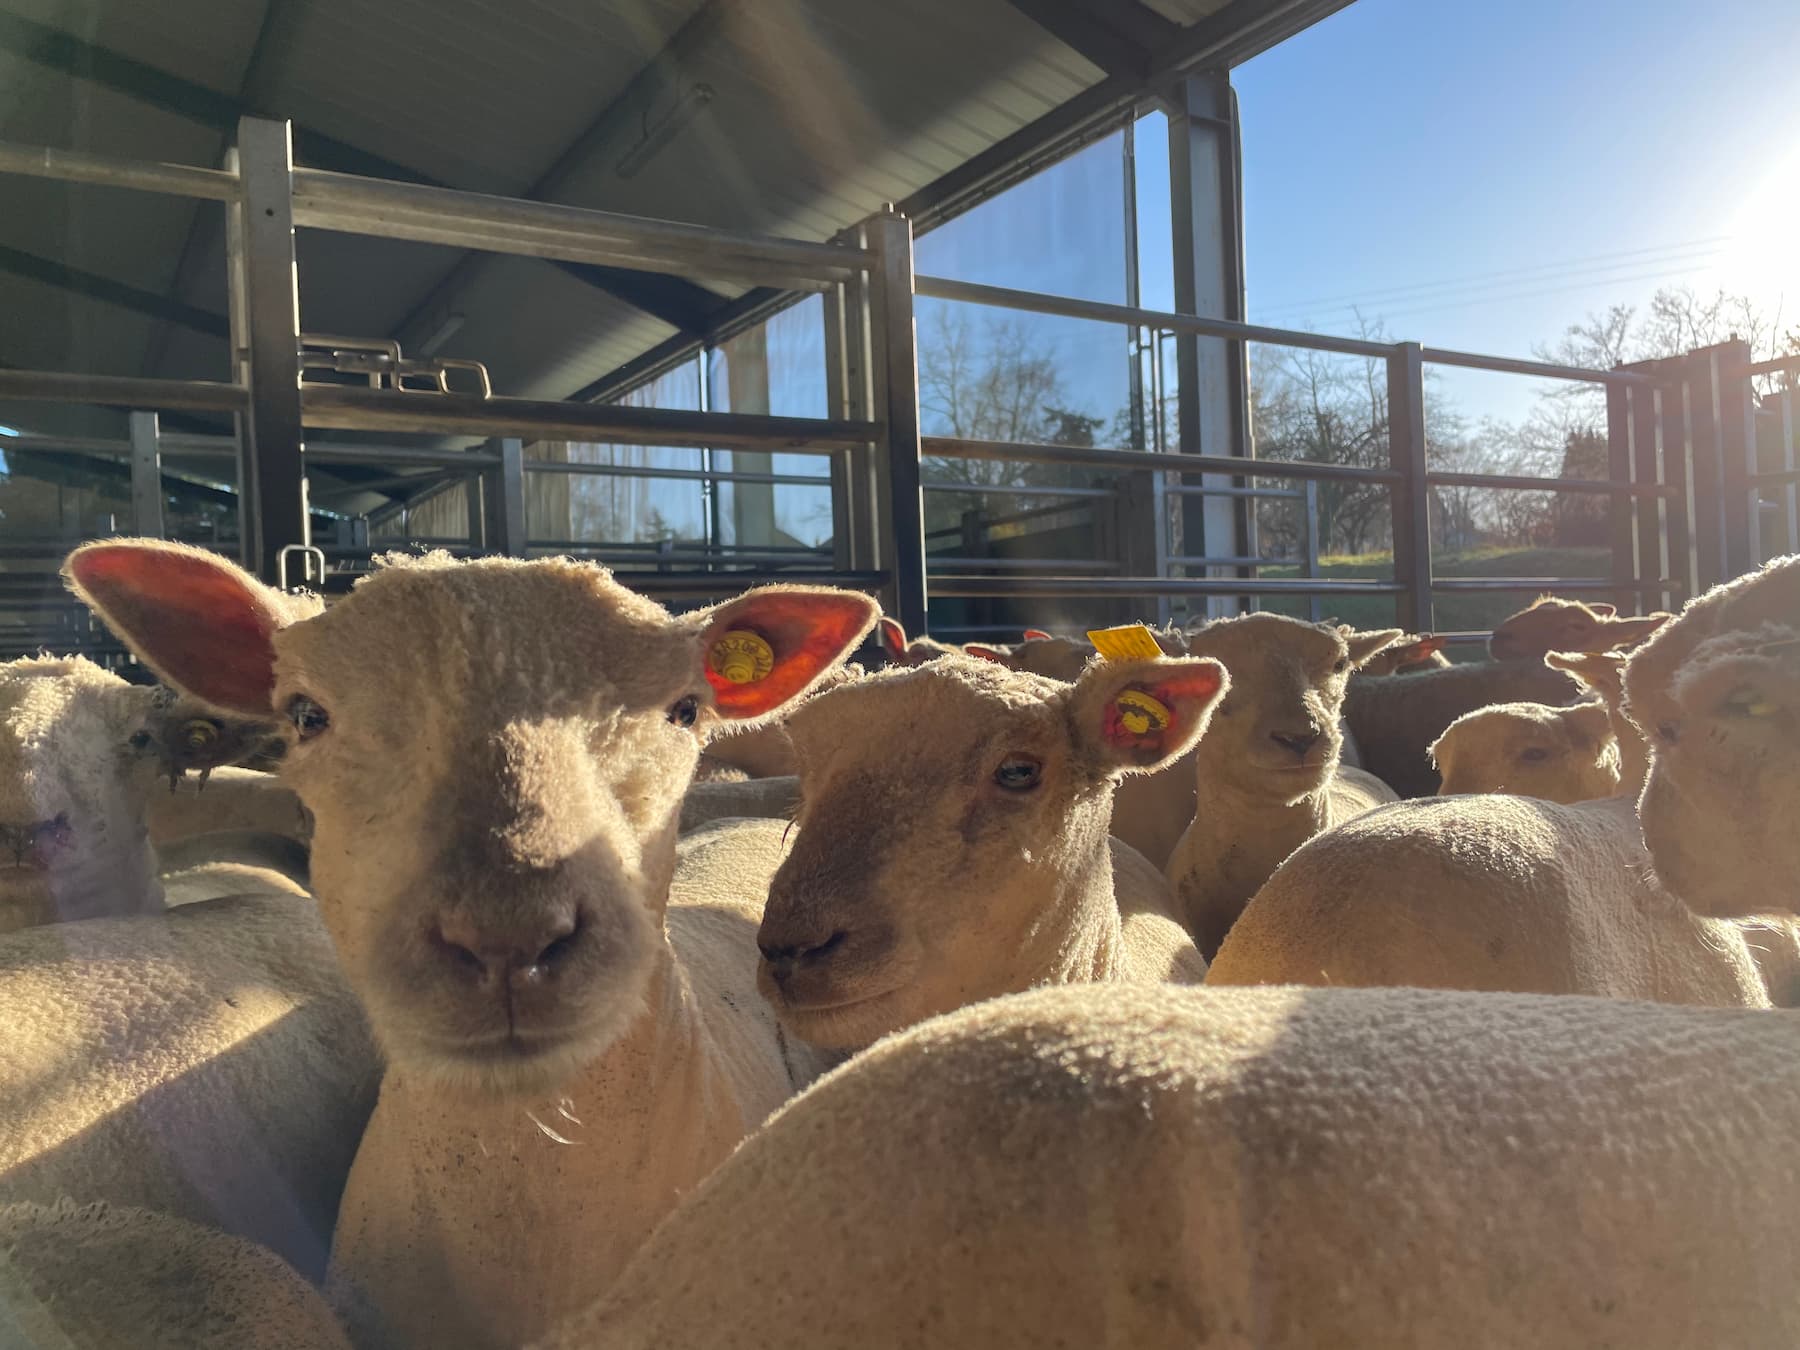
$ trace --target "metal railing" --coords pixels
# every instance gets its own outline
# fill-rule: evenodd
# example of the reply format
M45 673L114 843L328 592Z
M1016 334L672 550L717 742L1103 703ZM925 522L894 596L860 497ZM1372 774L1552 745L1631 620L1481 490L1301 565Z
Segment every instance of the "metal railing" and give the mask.
M1753 364L1740 343L1628 369L1602 371L1177 314L913 274L911 224L890 209L827 243L790 240L296 167L286 124L246 117L223 169L144 163L0 142L0 172L224 202L234 378L202 382L0 369L0 397L110 406L131 413L126 438L19 436L7 449L127 460L133 529L162 533L166 456L234 461L242 558L268 578L285 552L312 542L307 466L392 470L388 476L319 492L321 506L379 486L465 490L470 533L445 547L491 552L576 551L625 567L631 585L675 597L716 596L772 576L879 589L885 606L912 631L926 628L927 600L1302 596L1315 614L1334 596L1390 596L1407 628L1433 627L1433 594L1531 588L1608 593L1622 605L1671 604L1760 560L1764 528L1800 546L1794 391L1800 359ZM296 226L739 282L823 295L828 416L796 417L539 400L432 389L303 383L293 244ZM1386 464L1372 467L1247 457L1247 445L1135 450L921 436L913 309L919 297L1225 341L1304 349L1381 362L1387 398ZM525 507L528 477L591 475L766 487L829 486L833 527L830 549L630 545L527 537ZM1428 465L1423 373L1431 364L1598 385L1607 397L1609 476L1595 480L1438 471ZM1601 495L1611 502L1610 574L1603 577L1436 577L1430 541L1433 493L1459 488ZM986 491L1049 502L1042 511L1112 512L1117 548L1107 556L1070 561L927 551L926 499ZM1294 502L1300 516L1298 557L1283 563L1245 546L1196 552L1167 538L1168 503L1197 496ZM1360 578L1323 577L1318 544L1319 492L1337 483L1386 492L1393 574ZM992 487L926 480L926 458L1091 469L1103 482ZM525 443L544 439L679 448L701 457L694 468L547 460L526 455ZM715 449L810 454L826 461L827 476L711 467ZM324 549L334 583L368 566L367 521ZM478 439L469 449L306 440L307 431ZM175 435L159 427L159 412L206 412L235 418L234 436ZM1778 468L1758 463L1757 429L1779 444ZM1752 382L1770 376L1789 383L1756 407ZM1296 566L1297 577L1259 576L1272 565Z

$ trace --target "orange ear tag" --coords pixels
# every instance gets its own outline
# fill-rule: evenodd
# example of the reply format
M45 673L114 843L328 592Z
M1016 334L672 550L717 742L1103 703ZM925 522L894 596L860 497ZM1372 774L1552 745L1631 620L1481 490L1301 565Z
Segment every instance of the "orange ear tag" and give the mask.
M708 662L711 670L730 683L745 684L765 679L772 671L775 656L771 647L759 634L749 630L731 630L716 640L709 649Z
M1167 730L1173 716L1167 706L1148 693L1138 690L1125 690L1115 701L1121 726L1136 737Z
M1117 661L1158 659L1164 655L1148 627L1140 623L1107 629L1088 631L1087 636L1104 659Z

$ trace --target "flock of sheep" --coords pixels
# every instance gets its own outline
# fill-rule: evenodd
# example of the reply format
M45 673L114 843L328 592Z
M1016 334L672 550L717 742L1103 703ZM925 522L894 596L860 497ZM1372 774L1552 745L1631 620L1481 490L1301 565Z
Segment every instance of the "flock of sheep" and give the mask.
M69 585L166 685L137 687L81 659L35 658L0 669L0 1346L307 1350L388 1347L1115 1347L1768 1346L1800 1344L1800 1171L1790 1133L1800 1112L1800 1000L1800 558L1783 559L1662 616L1546 599L1501 625L1485 662L1450 666L1432 639L1254 614L1198 626L959 648L908 636L858 593L778 585L678 617L587 563L394 559L333 605L271 590L217 556L159 541L104 541L69 556ZM877 626L885 670L845 664Z

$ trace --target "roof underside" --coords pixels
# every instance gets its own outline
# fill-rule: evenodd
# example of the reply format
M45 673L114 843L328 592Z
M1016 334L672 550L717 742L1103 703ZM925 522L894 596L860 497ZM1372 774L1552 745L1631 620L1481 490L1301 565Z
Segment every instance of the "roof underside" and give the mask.
M895 201L927 227L1094 133L1187 66L1235 63L1348 2L1341 0L641 0L121 0L9 0L0 18L0 139L147 159L217 165L243 113L291 119L299 163L819 241ZM658 345L713 336L757 299L736 286L301 230L298 245L303 323L311 331L398 337L409 351L461 315L439 354L484 360L500 394L561 399L595 388ZM8 177L0 226L0 362L16 367L225 379L223 209L216 204ZM700 85L712 97L633 173L620 171L622 158Z

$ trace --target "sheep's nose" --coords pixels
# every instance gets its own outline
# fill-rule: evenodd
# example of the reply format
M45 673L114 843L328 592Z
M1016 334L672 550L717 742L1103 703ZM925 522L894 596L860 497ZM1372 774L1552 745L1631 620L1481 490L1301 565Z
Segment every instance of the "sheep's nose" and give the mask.
M10 854L14 862L43 866L55 855L68 847L73 842L73 831L66 812L54 817L21 824L0 824L0 850Z
M837 930L818 942L778 944L759 939L758 946L769 974L778 984L786 981L798 968L815 963L827 957L846 941L847 931Z
M1272 731L1269 737L1278 744L1294 753L1297 758L1304 759L1309 750L1319 741L1322 731L1315 727L1300 731Z
M504 923L458 910L442 914L431 936L448 963L483 983L505 980L513 983L538 981L553 974L574 949L582 931L579 913L572 905L537 911Z

